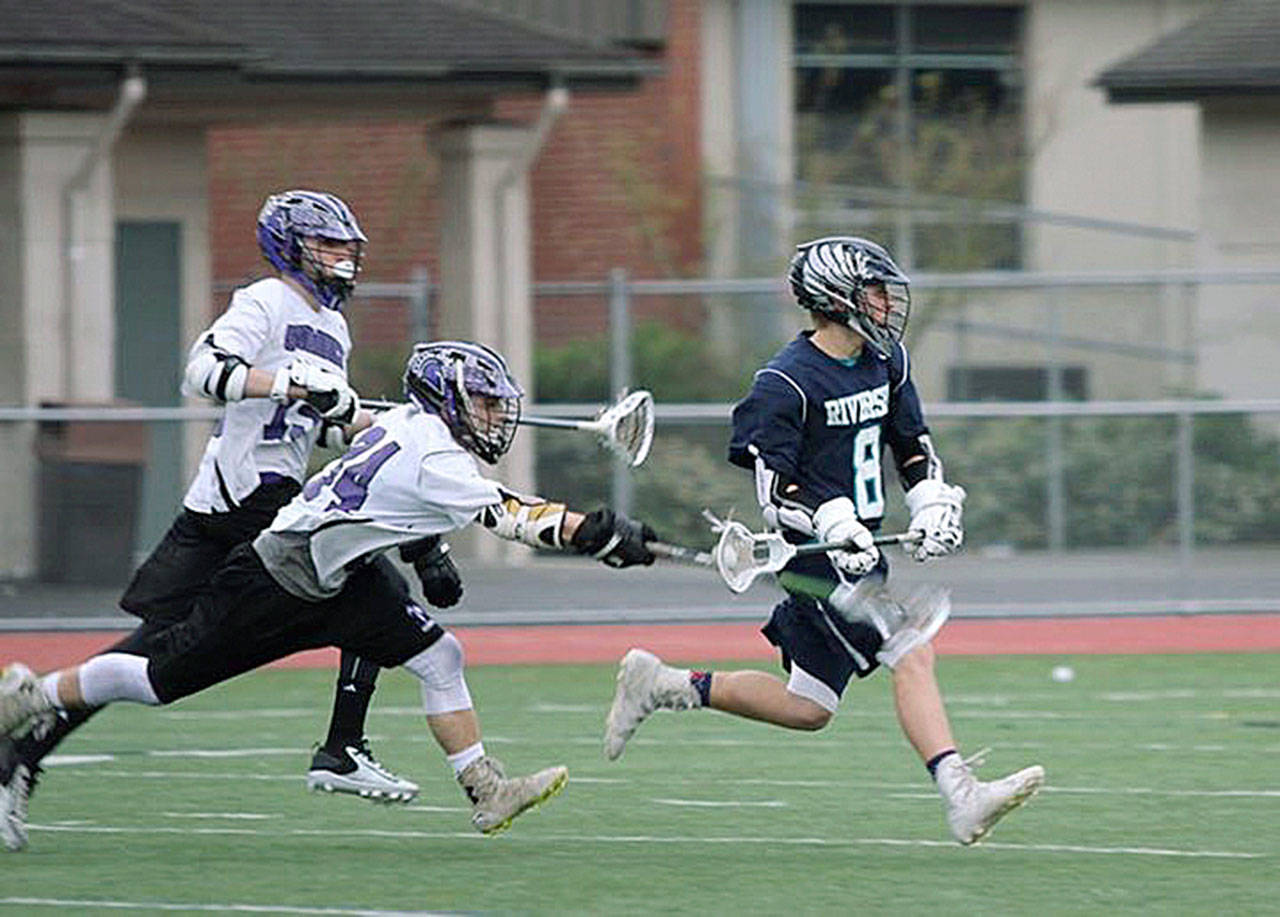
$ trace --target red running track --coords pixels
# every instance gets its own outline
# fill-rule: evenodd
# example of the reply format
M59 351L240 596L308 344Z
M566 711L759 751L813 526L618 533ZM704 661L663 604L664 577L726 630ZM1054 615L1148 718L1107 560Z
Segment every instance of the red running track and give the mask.
M1280 650L1280 614L990 620L956 620L948 623L936 641L940 653L965 655L1271 652ZM465 645L469 665L615 662L631 646L643 646L672 661L706 661L772 658L776 654L752 623L717 623L676 625L584 625L458 628L454 632ZM122 632L34 632L0 634L0 663L18 659L40 672L75 663L119 640ZM273 665L292 668L336 666L336 650L326 649L299 653Z

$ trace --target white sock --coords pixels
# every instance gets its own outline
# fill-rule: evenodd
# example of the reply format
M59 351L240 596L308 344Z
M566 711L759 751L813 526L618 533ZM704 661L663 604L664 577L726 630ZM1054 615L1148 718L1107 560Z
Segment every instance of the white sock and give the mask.
M60 673L56 671L46 675L41 678L41 687L47 699L59 710L63 710L64 706L60 699L58 692L58 686L60 679Z
M484 748L482 742L478 742L458 752L447 756L448 761L452 768L455 776L460 775L471 763L485 756Z
M115 701L130 701L151 705L159 705L160 701L151 684L147 673L148 661L145 657L116 652L109 652L93 658L80 666L80 689L83 700L89 707L97 707Z

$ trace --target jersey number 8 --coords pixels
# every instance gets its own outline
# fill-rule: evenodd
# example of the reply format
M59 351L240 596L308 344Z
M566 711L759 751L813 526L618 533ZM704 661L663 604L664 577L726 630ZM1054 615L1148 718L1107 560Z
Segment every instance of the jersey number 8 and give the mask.
M853 452L855 501L858 517L864 521L884 517L885 505L881 469L880 426L870 426L859 430L854 440Z

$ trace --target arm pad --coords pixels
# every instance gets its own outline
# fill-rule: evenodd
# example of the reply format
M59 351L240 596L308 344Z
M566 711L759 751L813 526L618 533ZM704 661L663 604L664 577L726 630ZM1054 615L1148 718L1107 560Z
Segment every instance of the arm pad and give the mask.
M504 491L502 502L486 508L481 514L480 522L500 537L542 548L563 548L562 529L566 508L564 503L556 503L525 497Z
M213 346L211 339L207 339L196 348L186 367L184 378L184 393L197 395L221 403L243 400L249 372L249 364L237 355L222 350Z

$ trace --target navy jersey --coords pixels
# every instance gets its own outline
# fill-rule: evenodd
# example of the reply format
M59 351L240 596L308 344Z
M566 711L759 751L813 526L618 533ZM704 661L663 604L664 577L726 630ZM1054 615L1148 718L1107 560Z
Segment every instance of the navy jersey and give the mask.
M758 497L767 522L798 542L814 535L812 512L826 501L842 496L851 498L862 522L873 530L878 529L885 511L885 489L882 463L885 445L892 449L899 462L919 450L919 437L927 432L918 395L910 378L909 359L905 346L897 343L887 359L866 345L854 361L836 360L810 342L811 332L802 332L756 373L751 392L734 407L729 461L755 472ZM826 565L824 556L819 564L792 562L807 572L818 572L814 567Z

